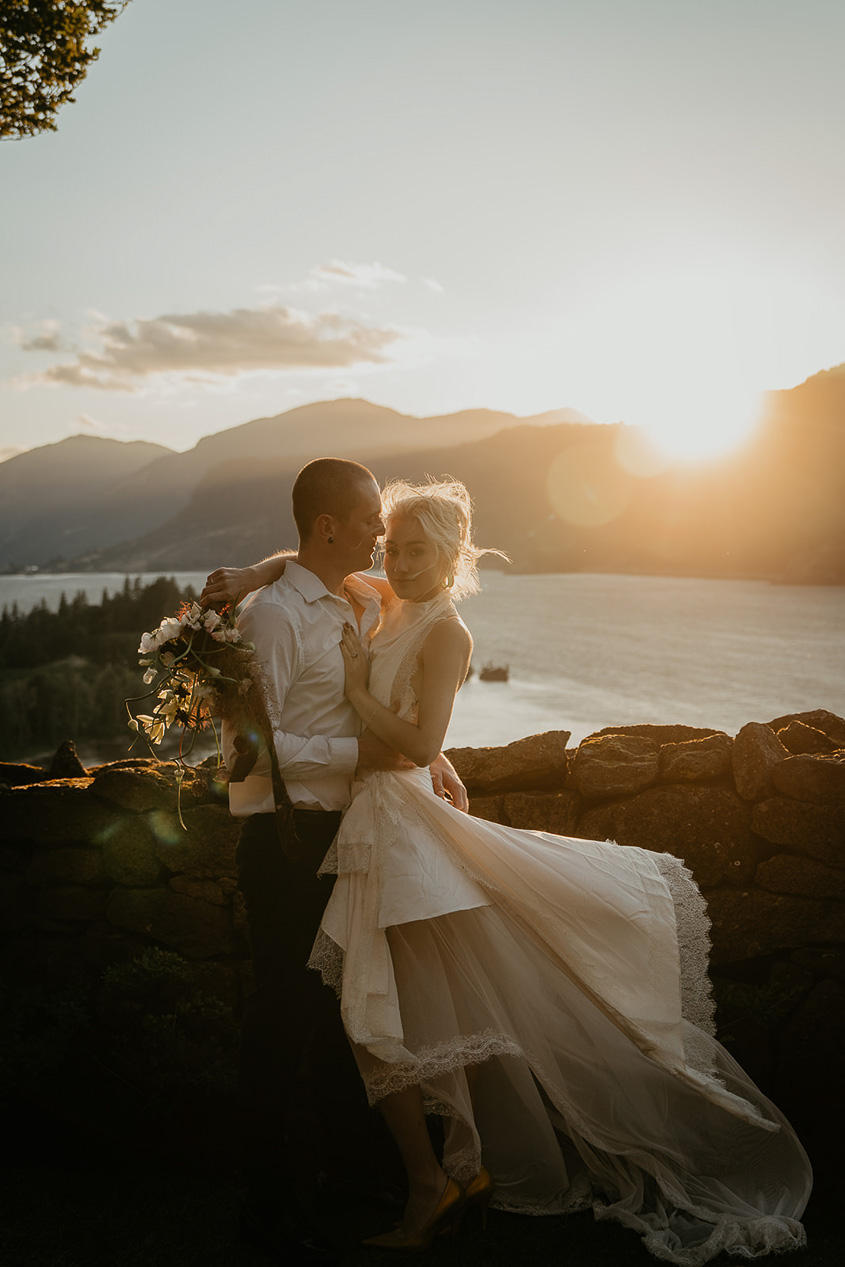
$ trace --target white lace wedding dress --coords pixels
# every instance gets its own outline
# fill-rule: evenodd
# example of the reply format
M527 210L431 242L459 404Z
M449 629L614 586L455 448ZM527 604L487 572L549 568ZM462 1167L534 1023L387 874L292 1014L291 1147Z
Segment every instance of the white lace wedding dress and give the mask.
M482 1159L496 1180L495 1206L512 1211L547 1215L592 1207L596 1217L616 1219L639 1233L653 1256L688 1267L698 1267L723 1250L746 1257L799 1247L806 1241L800 1219L812 1186L809 1162L791 1127L713 1037L713 1009L706 972L710 928L702 897L683 864L671 855L502 826L464 815L434 795L427 768L405 774L375 773L359 784L324 869L338 875L310 961L340 995L343 1019L372 1102L409 1084L421 1083L428 1109L447 1117L444 1168L459 1180L476 1174ZM372 642L369 686L375 698L414 718L414 681L423 642L434 622L456 614L447 597L392 607Z

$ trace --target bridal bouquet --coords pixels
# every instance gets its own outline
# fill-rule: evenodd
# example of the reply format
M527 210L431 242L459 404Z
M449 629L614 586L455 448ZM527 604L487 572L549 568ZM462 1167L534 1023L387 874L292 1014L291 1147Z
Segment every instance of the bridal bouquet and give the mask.
M248 722L250 715L260 710L257 668L253 662L254 644L244 641L234 625L234 610L205 610L194 602L184 604L177 615L164 618L157 629L143 634L139 645L140 665L145 668L144 683L151 688L146 694L126 701L130 729L138 735L143 733L151 744L160 744L171 724L182 728L177 759L177 779L180 791L184 759L190 752L196 733L211 725L220 756L220 746L214 719L225 717ZM133 714L130 705L152 698L156 701L150 713ZM180 804L179 817L183 825Z
M232 726L234 756L228 774L228 782L240 782L251 773L262 741L269 754L280 845L290 860L298 860L300 847L291 803L280 771L262 668L255 660L255 644L244 640L234 625L234 609L204 610L197 602L185 603L176 616L166 617L155 631L143 634L138 648L145 671L144 683L151 688L145 695L126 700L130 729L153 744L160 744L171 725L181 726L182 730L177 758L177 813L181 826L187 830L181 811L181 794L185 762L197 732L211 725L217 746L218 762L222 760L215 719L223 719ZM156 701L150 713L133 715L130 705L155 697Z

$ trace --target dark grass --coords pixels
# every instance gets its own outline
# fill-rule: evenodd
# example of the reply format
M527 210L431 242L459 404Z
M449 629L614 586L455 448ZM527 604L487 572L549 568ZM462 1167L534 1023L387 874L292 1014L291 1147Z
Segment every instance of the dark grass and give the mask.
M101 1141L99 1156L90 1139L48 1130L44 1122L33 1122L27 1137L6 1134L0 1178L0 1261L4 1267L265 1267L269 1260L258 1250L238 1240L238 1216L243 1193L233 1158L220 1155L201 1158L139 1156ZM491 1211L486 1232L478 1226L462 1228L458 1239L441 1238L424 1258L410 1257L442 1267L542 1267L549 1263L573 1267L655 1267L656 1261L642 1247L636 1235L610 1222L597 1223L589 1212L566 1217L528 1218ZM348 1267L376 1267L408 1260L405 1256L361 1248L361 1238L393 1226L399 1206L367 1190L367 1157L361 1157L360 1188L349 1183L323 1195L320 1227L343 1246L342 1262ZM845 1260L845 1241L840 1214L845 1168L841 1154L822 1143L812 1150L818 1182L805 1219L810 1247L787 1257L766 1260L796 1267L839 1267ZM721 1257L716 1267L732 1267L749 1261Z

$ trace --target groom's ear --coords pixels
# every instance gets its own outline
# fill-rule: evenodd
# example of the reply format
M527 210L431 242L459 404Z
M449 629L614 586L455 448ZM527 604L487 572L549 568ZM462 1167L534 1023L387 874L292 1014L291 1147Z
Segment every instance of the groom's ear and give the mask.
M314 536L323 543L327 543L331 537L333 538L337 530L337 520L332 516L328 514L321 514L316 519L314 525Z

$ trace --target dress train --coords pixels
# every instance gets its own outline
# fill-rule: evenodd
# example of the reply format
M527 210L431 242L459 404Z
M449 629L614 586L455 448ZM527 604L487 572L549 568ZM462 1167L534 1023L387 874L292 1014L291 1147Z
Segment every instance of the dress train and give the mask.
M685 1267L699 1267L724 1250L748 1258L805 1244L800 1218L811 1190L810 1164L790 1125L713 1037L712 1004L707 979L708 927L703 899L683 863L670 855L510 828L464 816L434 795L427 769L400 774L375 773L359 786L324 868L338 874L310 962L339 993L343 1019L372 1103L406 1086L420 1083L428 1110L446 1117L445 1170L460 1180L475 1174L483 1161L496 1180L495 1206L523 1213L553 1214L591 1207L598 1218L613 1218L637 1231L653 1256ZM374 640L369 689L411 716L413 668L430 625L452 610L439 598L428 604L404 605Z

